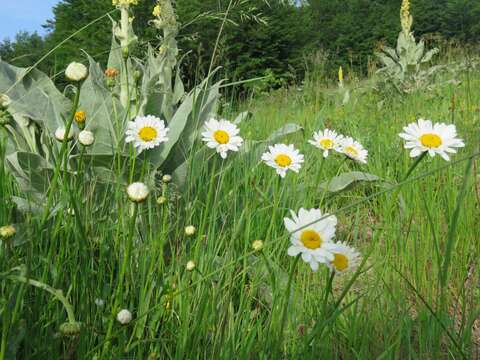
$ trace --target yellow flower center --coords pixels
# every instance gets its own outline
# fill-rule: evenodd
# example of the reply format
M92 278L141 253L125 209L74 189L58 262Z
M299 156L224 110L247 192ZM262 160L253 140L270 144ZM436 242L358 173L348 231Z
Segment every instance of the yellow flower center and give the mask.
M230 138L229 134L226 131L222 130L218 130L214 132L213 136L216 141L220 144L226 144L229 142Z
M332 265L334 266L337 271L342 271L348 268L349 262L348 257L343 254L337 253L335 253L334 256L334 260L332 261Z
M278 155L277 155L274 161L276 162L278 166L282 167L286 167L292 164L292 160L289 155L284 154L280 154Z
M358 157L359 155L359 151L358 153L357 149L352 146L349 146L345 148L344 151L346 154L352 157Z
M437 148L442 145L442 141L440 137L438 135L434 134L425 134L420 137L420 140L423 146L430 148Z
M75 121L78 123L84 123L86 118L86 114L85 111L77 111L74 116Z
M306 248L311 249L317 249L321 247L323 242L321 236L316 231L309 229L307 229L302 232L300 236L300 240Z
M320 145L323 149L332 149L334 144L334 142L330 139L323 139L319 141Z
M153 140L157 137L157 131L155 128L149 126L141 128L138 134L141 139L146 142L149 142Z

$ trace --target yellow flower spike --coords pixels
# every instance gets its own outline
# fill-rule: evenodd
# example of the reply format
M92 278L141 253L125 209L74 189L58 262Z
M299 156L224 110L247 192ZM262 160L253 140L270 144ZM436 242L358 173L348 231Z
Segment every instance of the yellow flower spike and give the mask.
M154 17L159 17L161 13L161 8L160 4L157 4L154 8L152 13Z
M343 85L344 78L343 69L341 65L339 68L338 74L339 84L342 85Z

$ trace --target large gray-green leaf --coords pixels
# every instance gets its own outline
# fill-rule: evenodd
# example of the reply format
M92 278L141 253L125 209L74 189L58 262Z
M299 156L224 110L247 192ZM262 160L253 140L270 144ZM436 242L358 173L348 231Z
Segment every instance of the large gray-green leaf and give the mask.
M363 172L353 171L355 172L350 172L341 174L333 178L329 181L320 184L320 189L335 193L336 192L344 191L345 190L354 184L358 182L372 182L382 180L381 178L375 175Z
M117 98L114 97L106 86L103 72L99 65L89 55L89 76L82 86L80 100L79 108L86 112L87 116L86 128L95 134L95 142L89 150L90 153L97 154L114 153L118 146L121 152L123 150L122 141L127 121L124 110Z
M71 107L71 103L55 86L48 76L36 69L31 70L24 68L20 68L10 65L0 59L0 93L6 93L11 98L12 102L8 110L43 124L52 135L58 127L64 124L63 118L67 118Z

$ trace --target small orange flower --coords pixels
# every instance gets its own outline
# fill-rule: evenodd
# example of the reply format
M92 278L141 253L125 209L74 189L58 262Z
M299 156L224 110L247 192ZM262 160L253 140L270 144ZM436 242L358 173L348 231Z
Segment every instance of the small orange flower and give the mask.
M118 76L119 75L119 71L117 69L113 68L107 68L105 71L105 76L109 78L114 78Z
M85 111L77 111L74 116L75 121L79 124L81 124L85 123L86 118L86 114Z

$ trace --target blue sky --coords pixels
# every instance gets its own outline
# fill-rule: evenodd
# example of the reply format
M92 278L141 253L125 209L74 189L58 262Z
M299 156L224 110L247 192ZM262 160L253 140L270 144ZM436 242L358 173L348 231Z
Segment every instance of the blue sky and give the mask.
M52 19L52 7L60 0L0 0L0 41L1 41L8 37L12 39L18 31L26 30L30 32L37 31L38 33L43 35L45 32L41 25L45 23L47 19Z

